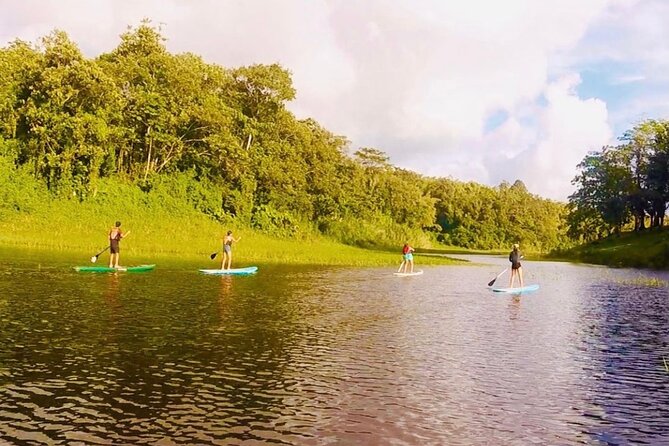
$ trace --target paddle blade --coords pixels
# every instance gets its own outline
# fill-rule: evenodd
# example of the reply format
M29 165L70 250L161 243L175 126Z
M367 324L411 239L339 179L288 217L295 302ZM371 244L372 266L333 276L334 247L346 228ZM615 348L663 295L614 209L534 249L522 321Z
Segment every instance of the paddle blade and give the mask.
M495 278L489 282L488 281L488 285L489 287L493 286L493 285L497 279L497 277Z
M212 253L210 256L210 259L213 259L211 260L215 259L218 253L219 252L214 252L216 253Z

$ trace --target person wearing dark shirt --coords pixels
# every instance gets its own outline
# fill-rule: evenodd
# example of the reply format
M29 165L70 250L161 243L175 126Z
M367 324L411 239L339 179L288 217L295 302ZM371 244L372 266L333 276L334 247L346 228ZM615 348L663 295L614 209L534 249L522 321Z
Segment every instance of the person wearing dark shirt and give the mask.
M120 228L122 222L117 221L114 226L110 230L108 235L109 239L110 249L110 255L109 268L119 268L120 244L120 240L128 235L129 235L130 231L123 233Z
M514 281L516 276L518 276L521 289L524 285L523 280L522 270L522 266L520 262L522 255L519 249L519 244L514 244L512 250L509 255L509 260L511 263L511 273L510 277L509 288L513 288Z

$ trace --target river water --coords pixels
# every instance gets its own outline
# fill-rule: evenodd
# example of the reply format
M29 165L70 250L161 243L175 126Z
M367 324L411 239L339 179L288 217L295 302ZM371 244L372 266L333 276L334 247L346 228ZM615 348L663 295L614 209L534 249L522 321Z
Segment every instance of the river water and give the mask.
M669 444L669 375L662 358L669 360L669 274L560 263L523 261L527 283L541 284L539 291L522 295L498 295L485 286L507 263L504 258L476 256L467 265L426 267L421 277L393 277L391 268L360 269L261 265L257 275L244 277L215 277L200 275L196 268L212 266L173 262L148 273L89 274L73 272L71 266L88 260L65 255L0 250L0 444L57 444L246 445L267 444L330 445L611 444ZM506 287L507 274L497 281Z

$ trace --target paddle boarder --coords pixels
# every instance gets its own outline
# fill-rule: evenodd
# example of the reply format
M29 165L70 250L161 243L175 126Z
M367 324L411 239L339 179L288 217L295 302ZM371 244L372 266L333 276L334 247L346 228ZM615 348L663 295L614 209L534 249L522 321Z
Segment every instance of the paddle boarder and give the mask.
M398 272L402 272L406 273L409 265L410 265L410 273L413 273L413 255L414 249L407 243L405 243L402 251L403 259Z
M520 262L522 255L519 249L519 244L515 243L517 244L513 244L512 250L509 255L509 260L511 263L511 273L510 277L509 288L513 288L514 279L516 275L518 276L521 289L524 285L523 280L522 270L522 266Z
M120 240L130 234L130 230L125 233L120 230L121 222L120 221L116 221L114 227L111 228L108 235L109 238L110 254L109 268L119 268L120 244Z
M225 270L226 258L227 260L227 269L231 269L232 253L232 246L233 242L237 242L242 238L240 237L236 239L232 236L232 230L228 230L226 235L223 239L223 252L222 259L221 270Z

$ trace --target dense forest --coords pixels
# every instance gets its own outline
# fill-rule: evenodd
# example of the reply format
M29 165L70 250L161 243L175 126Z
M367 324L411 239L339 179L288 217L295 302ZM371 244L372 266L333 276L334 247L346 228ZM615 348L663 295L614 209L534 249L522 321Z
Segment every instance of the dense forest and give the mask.
M282 237L291 237L307 230L358 246L388 246L421 234L420 244L442 244L485 249L505 247L519 241L524 247L544 251L569 245L566 206L529 193L522 182L491 187L444 178L431 178L393 166L384 152L376 148L352 148L346 138L332 133L312 119L298 119L285 107L296 95L289 71L276 64L228 68L208 63L195 54L173 54L168 51L159 29L146 22L122 35L118 47L93 59L84 57L77 45L62 31L55 31L34 44L16 40L0 51L0 219L30 211L29 200L77 200L82 202L99 199L101 185L114 181L129 184L146 194L158 186L181 192L188 205L220 222L231 222ZM588 228L594 214L579 203L578 212L587 212L571 229ZM39 187L48 191L47 196L26 193ZM612 220L602 215L599 220L618 224L622 217Z
M662 228L669 201L669 121L657 120L646 120L625 133L620 139L621 144L616 146L607 146L596 152L589 153L578 166L579 173L573 181L578 190L569 198L569 235L584 242L619 233L626 228L638 232L650 228Z

